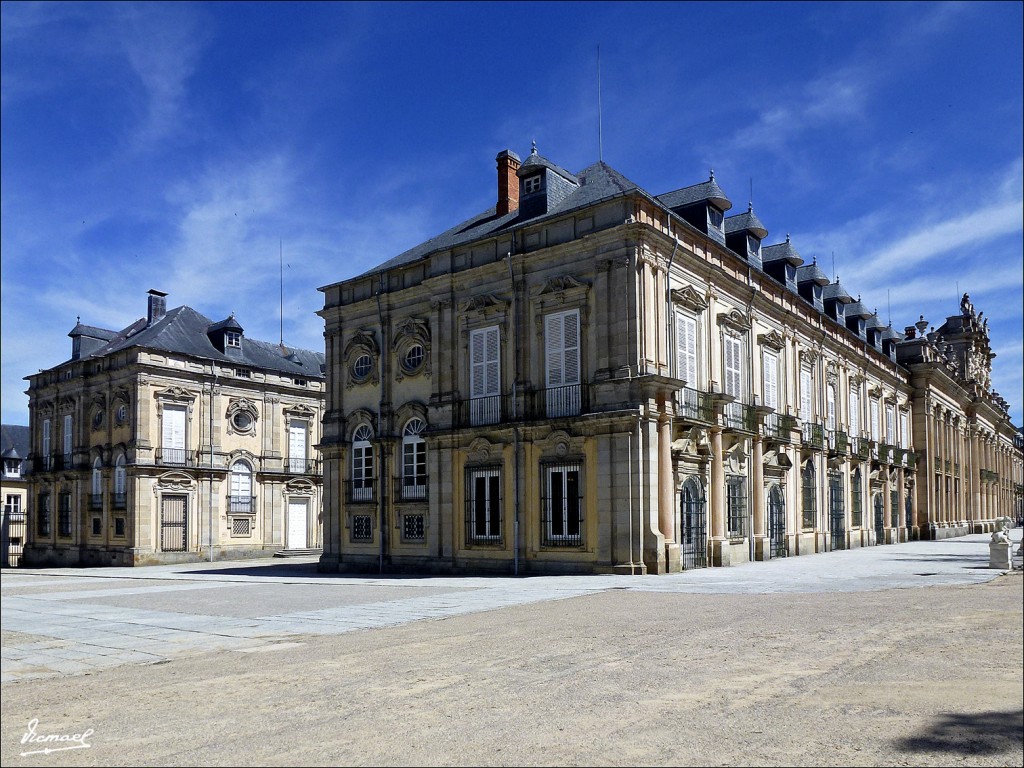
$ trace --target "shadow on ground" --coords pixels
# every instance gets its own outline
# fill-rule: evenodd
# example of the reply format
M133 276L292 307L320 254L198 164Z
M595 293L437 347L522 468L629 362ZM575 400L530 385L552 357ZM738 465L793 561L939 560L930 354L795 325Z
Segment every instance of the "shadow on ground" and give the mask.
M904 752L936 752L954 755L982 755L1021 750L1024 746L1024 709L966 714L947 713L940 716L929 729L917 736L895 741L895 748Z

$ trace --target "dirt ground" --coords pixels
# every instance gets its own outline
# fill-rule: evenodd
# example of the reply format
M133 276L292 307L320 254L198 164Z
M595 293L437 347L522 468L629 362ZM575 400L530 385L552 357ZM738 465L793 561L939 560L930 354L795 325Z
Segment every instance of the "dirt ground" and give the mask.
M93 674L8 683L2 687L2 762L4 766L95 765L921 765L1024 766L1024 580L1018 570L981 585L834 594L700 595L618 591L336 636L303 637L254 653L234 652L189 656L158 664L121 667ZM91 727L90 748L21 757L26 722L37 717L51 733L76 733Z

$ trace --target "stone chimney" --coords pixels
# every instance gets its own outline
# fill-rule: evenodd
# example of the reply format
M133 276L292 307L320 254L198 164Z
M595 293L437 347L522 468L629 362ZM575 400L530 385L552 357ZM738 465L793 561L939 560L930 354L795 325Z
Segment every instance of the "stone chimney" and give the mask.
M498 216L503 216L519 208L519 180L516 173L522 163L517 154L510 150L504 150L496 156L498 176L498 198L496 212Z
M148 304L147 327L152 325L165 315L166 311L166 299L167 293L159 291L155 289L148 290Z

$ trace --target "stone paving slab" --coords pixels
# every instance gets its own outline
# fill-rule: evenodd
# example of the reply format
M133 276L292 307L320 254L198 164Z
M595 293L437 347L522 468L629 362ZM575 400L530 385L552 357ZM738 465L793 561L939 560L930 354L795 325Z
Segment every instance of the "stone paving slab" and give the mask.
M701 594L744 594L848 592L984 583L1004 572L988 568L988 534L927 542L914 542L795 557L660 576L416 577L327 575L316 573L316 557L291 559L287 564L253 561L103 569L57 569L4 572L1 581L4 640L0 683L46 676L86 674L121 664L153 663L184 655L228 650L252 652L307 635L330 635L464 615L615 590ZM1022 530L1010 531L1016 551Z

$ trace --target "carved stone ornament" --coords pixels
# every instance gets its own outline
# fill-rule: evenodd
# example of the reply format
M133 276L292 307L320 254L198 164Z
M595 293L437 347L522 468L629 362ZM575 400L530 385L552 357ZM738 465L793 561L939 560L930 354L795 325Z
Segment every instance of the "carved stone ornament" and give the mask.
M469 446L469 452L471 457L478 461L485 461L491 457L492 444L484 438L480 437L473 440Z
M736 309L732 309L727 312L719 313L716 321L721 325L737 331L746 331L750 329L751 325L749 317L744 313Z
M417 343L427 347L430 342L430 329L427 321L419 318L409 318L397 325L392 346L393 351L397 351L404 345Z
M285 483L284 488L284 494L294 496L310 496L315 495L315 486L313 482L307 478L294 478Z
M688 285L678 289L672 289L670 293L671 299L673 303L695 312L700 312L708 307L708 301L706 297L700 293L692 286Z
M197 398L197 393L185 389L179 386L173 386L157 392L153 395L158 399L181 401L193 401Z
M539 295L554 293L562 293L574 291L585 292L589 289L589 284L584 283L569 275L550 277L534 294Z
M460 311L465 312L484 310L493 308L504 309L509 303L492 293L488 293L472 297L460 303L459 307Z
M343 357L346 362L350 362L354 354L361 352L365 352L376 358L379 353L379 348L375 333L370 329L364 328L356 331L350 339L344 348Z
M839 377L839 366L833 361L829 361L826 365L826 369L825 373L827 382L833 384L837 384Z
M282 413L291 416L310 419L315 416L315 411L305 404L299 403L282 408Z
M813 349L807 348L802 348L799 353L799 357L801 364L812 366L815 364L819 357L819 353Z
M785 345L785 339L781 334L774 330L766 334L758 334L758 343L763 347L777 351L783 350Z
M186 491L192 489L194 484L193 479L187 475L179 472L169 472L158 477L156 482L153 487L155 493L159 491Z
M859 387L864 384L867 379L863 374L857 373L850 376L850 382L852 386Z

